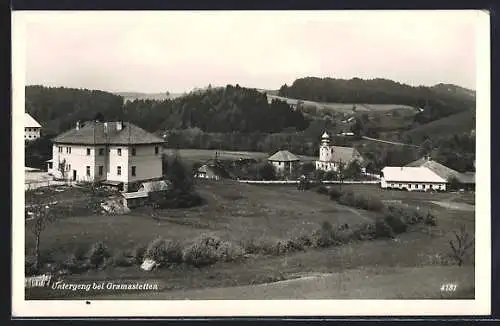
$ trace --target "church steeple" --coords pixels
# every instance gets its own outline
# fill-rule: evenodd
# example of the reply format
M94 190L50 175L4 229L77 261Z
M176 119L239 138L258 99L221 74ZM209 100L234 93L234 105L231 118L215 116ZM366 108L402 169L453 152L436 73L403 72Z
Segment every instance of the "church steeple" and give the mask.
M321 138L321 145L324 146L329 146L330 144L330 137L326 131L325 131Z

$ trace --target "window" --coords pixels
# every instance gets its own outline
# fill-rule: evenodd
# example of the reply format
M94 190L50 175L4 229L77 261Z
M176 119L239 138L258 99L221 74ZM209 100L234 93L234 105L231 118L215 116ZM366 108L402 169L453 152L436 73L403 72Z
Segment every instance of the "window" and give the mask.
M121 148L118 148L117 151L117 155L120 156L122 155L122 151Z
M117 175L121 175L121 166L117 166Z
M91 150L92 149L88 148L86 150L86 154L88 157L91 153Z
M90 166L86 166L86 175L89 176L90 176Z
M63 152L63 149L60 145L58 148L58 152L61 153Z
M132 166L131 168L131 172L132 176L136 176L136 166Z
M71 154L71 147L66 147L66 153Z
M136 148L132 148L132 154L130 155L135 156L136 154Z
M104 149L103 148L99 148L99 151L98 152L100 156L104 155Z
M99 166L98 168L98 172L99 176L102 176L103 174L103 166Z
M156 156L159 152L159 147L157 146L155 146L155 154Z

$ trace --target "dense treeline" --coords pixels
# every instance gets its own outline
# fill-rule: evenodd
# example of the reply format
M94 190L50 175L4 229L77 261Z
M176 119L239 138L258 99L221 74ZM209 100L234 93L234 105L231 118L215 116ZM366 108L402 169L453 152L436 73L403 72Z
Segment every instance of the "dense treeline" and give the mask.
M152 132L162 129L183 129L195 127L207 132L220 132L224 133L237 132L247 133L252 132L264 132L268 133L279 132L286 128L301 130L307 128L308 122L300 112L293 110L287 103L280 101L275 101L268 103L266 95L255 90L228 85L224 88L210 88L204 91L192 92L176 99L167 99L163 101L140 100L124 103L122 97L105 92L62 88L51 88L40 86L26 86L26 110L45 127L51 131L60 132L72 127L77 120L92 119L99 111L108 120L121 119L132 122L145 129Z
M424 108L423 112L414 117L418 123L425 123L462 111L475 108L475 96L473 92L467 93L465 89L450 85L439 84L434 87L414 87L384 79L375 79L367 80L355 78L349 80L341 79L308 77L295 80L291 86L283 85L279 91L279 96L322 102L353 103L380 104L401 104Z
M25 110L29 113L38 121L42 124L44 133L59 133L68 129L74 126L75 121L80 120L90 120L99 112L104 113L108 119L116 119L121 116L122 112L123 99L119 96L106 92L95 90L78 89L58 87L32 86L25 87Z

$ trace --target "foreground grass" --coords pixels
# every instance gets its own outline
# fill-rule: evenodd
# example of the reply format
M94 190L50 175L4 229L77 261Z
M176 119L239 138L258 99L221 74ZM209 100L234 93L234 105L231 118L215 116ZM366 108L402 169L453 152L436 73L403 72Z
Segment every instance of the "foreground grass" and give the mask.
M159 284L159 295L152 292L140 294L136 291L132 292L145 299L158 296L168 298L178 297L184 292L193 299L202 297L207 294L195 290L209 288L222 288L260 284L285 280L312 273L333 273L341 276L343 287L335 291L318 293L314 291L308 294L310 298L321 298L328 294L334 298L345 295L357 288L358 295L369 294L387 287L387 293L379 292L375 298L398 297L405 298L423 296L439 295L439 285L446 283L459 283L457 290L469 290L474 287L474 268L470 261L464 267L444 266L435 259L445 245L445 239L415 232L402 235L398 241L379 240L356 243L347 246L313 250L282 256L251 256L241 262L221 263L199 269L194 267L183 265L176 265L151 272L144 272L137 266L126 268L112 268L101 271L93 270L81 275L71 275L64 278L68 282L87 282L107 280L127 282L144 281ZM88 292L58 291L34 288L26 290L27 299L59 298L88 299L102 299L111 294L123 299L129 299L130 292L123 298L124 291L112 293L108 291ZM414 289L423 288L427 289L423 293ZM280 296L279 291L275 290L273 295ZM361 282L365 276L366 281ZM365 292L360 291L365 288Z

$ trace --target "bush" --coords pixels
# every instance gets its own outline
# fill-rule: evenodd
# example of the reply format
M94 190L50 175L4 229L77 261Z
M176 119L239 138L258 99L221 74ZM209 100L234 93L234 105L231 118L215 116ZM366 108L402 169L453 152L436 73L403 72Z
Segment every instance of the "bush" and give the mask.
M429 212L428 212L425 218L424 223L426 225L433 226L437 226L437 217L433 215Z
M369 240L374 239L376 231L375 229L375 225L370 223L363 223L365 224L355 225L352 230L352 236L354 239L361 240Z
M390 227L395 234L398 234L406 232L408 226L405 222L401 217L394 214L390 214L385 216L384 220L386 224Z
M130 253L130 257L134 259L135 263L140 264L141 264L144 258L144 256L146 252L147 247L146 246L142 244L138 244L132 249Z
M321 185L317 187L316 190L317 193L327 195L329 192L328 188L326 186L322 185Z
M335 238L334 231L332 225L328 221L324 221L321 226L321 228L313 232L311 241L313 247L328 247L334 244L335 242Z
M96 242L91 248L87 255L89 264L93 267L97 268L105 264L106 260L110 255L106 246L101 242Z
M375 228L374 237L377 238L392 238L393 236L393 232L391 227L386 223L385 219L382 219L378 218L375 222Z
M153 260L159 263L166 263L168 262L173 263L177 263L182 262L182 247L178 242L170 240L166 240L161 238L157 238L150 243L145 251L144 258L148 258Z
M135 259L131 257L127 257L125 253L121 252L117 252L112 258L112 262L114 266L121 267L127 267L131 266L135 263Z
M335 188L331 188L329 191L329 196L331 200L337 200L342 196L342 192L338 189Z
M183 260L187 263L197 267L210 265L218 261L232 261L242 257L244 253L244 251L242 247L238 245L227 241L223 241L216 236L203 234L194 241L191 245L184 249L183 254Z

